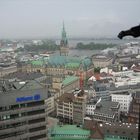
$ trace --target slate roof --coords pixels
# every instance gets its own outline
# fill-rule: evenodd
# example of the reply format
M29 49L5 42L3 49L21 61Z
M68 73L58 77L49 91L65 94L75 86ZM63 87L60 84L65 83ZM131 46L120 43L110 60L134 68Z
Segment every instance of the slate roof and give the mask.
M61 103L63 102L70 103L68 102L73 102L74 98L74 94L70 93L64 93L63 95L58 98L57 102Z
M11 73L3 77L3 79L13 79L16 78L14 79L25 80L31 80L45 76L41 73L39 72L13 72L15 73Z
M101 113L109 115L114 115L115 112L110 109L115 108L117 108L119 104L118 102L104 101L103 100L97 104L96 107L95 111L93 112L98 113L96 112Z
M132 138L138 138L138 124L124 123L118 123L120 122L114 123L106 123L102 122L102 123L92 120L85 120L84 124L84 128L90 130L91 130L91 138L99 139L104 137L105 140L112 140L108 138L107 139L106 135L115 136L125 137ZM114 140L115 140L115 138L111 138ZM97 131L98 133L95 132Z
M11 74L5 76L1 81L0 79L0 92L2 93L6 93L19 92L25 90L29 90L27 91L31 90L40 89L44 88L43 84L41 84L41 81L46 79L46 75L45 77L42 73L38 72L17 72L13 73L9 73Z
M106 134L107 135L112 135L121 136L125 136L131 138L137 138L138 134L138 124L121 123L120 123L104 123L101 125L99 124L98 126L102 133Z
M28 90L29 91L30 90L41 89L45 87L38 82L34 80L29 80L31 81L21 82L12 82L4 81L4 85L2 81L0 81L0 93L8 93L17 92L15 91L20 92L18 91Z

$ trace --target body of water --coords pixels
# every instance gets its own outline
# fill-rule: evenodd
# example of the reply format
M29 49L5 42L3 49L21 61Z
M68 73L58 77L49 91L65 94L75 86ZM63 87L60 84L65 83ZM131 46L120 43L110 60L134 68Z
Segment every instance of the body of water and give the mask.
M80 42L86 44L90 43L91 42L105 44L114 44L118 45L127 43L132 42L140 42L140 39L138 38L134 39L136 38L126 39L122 39L122 40L115 38L116 39L110 38L111 39L102 38L100 39L68 39L70 49L72 46L72 48L76 46L76 44ZM59 44L60 44L60 40L56 40L56 43Z
M140 42L140 39L132 39L134 38L130 39L122 39L122 40L115 38L117 39L68 39L69 44L69 48L75 48L76 44L80 42L84 44L89 44L91 42L103 44L115 44L116 46L117 47L121 45L123 45L127 43L134 42ZM91 55L96 54L102 51L100 50L84 50L70 49L69 51L69 55L72 56L80 56L78 57L93 56ZM56 43L59 44L60 44L60 40L56 40ZM54 54L59 54L59 51L58 51Z

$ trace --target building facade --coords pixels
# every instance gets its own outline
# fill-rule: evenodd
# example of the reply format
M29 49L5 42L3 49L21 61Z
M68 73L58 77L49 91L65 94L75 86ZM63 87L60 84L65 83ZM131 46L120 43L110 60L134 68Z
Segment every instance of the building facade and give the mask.
M45 101L46 107L47 105L46 110L47 114L49 114L53 112L54 112L55 108L54 96L50 96L52 97L48 97Z
M120 92L112 93L111 96L113 102L119 102L120 104L120 111L123 112L128 113L131 101L132 101L132 97L131 93L130 93L127 91L124 91Z
M12 65L3 67L0 67L0 77L2 77L11 73L17 72L17 65L16 64Z
M128 116L128 122L131 123L139 123L139 119L140 105L140 94L139 96L140 92L136 92L136 94L134 96L132 101L130 105Z
M97 99L93 99L95 98L91 99L86 103L86 115L92 116L93 114L94 116L94 110L96 109L96 105L101 101L101 98Z
M84 91L78 90L72 93L65 93L60 97L57 99L56 111L57 109L57 117L58 117L60 122L66 123L73 124L73 123L79 125L83 124L86 111L86 95L82 93Z
M86 58L74 57L67 56L51 55L48 60L36 60L28 62L28 64L20 64L19 68L18 69L19 71L34 72L41 72L48 76L55 77L64 75L63 76L63 77L68 76L78 76L81 81L81 83L84 83L84 81L92 75L94 70L93 64L91 58L87 57ZM84 84L80 84L82 85Z
M58 117L60 122L71 124L73 123L73 103L74 95L71 93L66 93L64 94L60 97L57 99L56 105L57 117Z
M101 67L106 67L112 64L113 60L113 58L99 55L96 55L92 57L92 62L93 60L94 67L98 67L103 68Z
M77 91L79 92L75 94L75 97L73 101L73 123L78 125L82 125L84 122L85 115L86 113L86 109L87 95L84 94L84 91Z
M12 86L10 90L3 86L0 87L2 87L2 91L0 94L0 139L11 140L21 140L19 139L26 140L30 140L47 139L47 115L46 110L47 106L45 103L45 101L47 97L46 89L44 89L40 87L33 89L33 88L29 90L29 86L31 86L31 84L27 83L24 86L20 87L15 83L13 87ZM37 86L34 85L36 88Z
M80 87L79 77L73 76L68 76L64 78L63 78L59 76L59 78L53 77L52 85L52 89L56 90L54 97L55 95L55 99L56 99L65 93L69 93L73 91L75 89Z

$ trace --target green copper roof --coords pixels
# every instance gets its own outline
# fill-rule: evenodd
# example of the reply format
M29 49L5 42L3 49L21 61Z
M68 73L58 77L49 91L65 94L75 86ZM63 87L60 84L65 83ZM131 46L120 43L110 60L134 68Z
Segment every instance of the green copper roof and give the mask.
M71 62L73 63L68 63L64 66L67 68L79 68L80 64L81 63Z
M84 138L86 137L81 138L80 136L80 138L76 138L72 137L73 138L63 137L52 137L48 139L51 140L91 140L88 138Z
M87 58L82 58L82 59L79 57L62 56L59 55L53 55L51 56L47 59L42 59L30 61L27 63L30 63L35 66L43 66L45 64L49 65L47 66L56 67L64 67L68 69L78 69L81 65L85 70L87 69L91 66L92 62L90 58L86 57Z
M48 65L51 65L54 66L52 65L57 66L64 66L67 62L67 60L65 56L59 56L55 55L57 56L51 56L48 60Z
M33 65L37 65L41 66L45 63L44 62L43 60L33 60L35 61L31 61L32 66Z
M78 77L74 76L68 76L63 80L62 84L63 82L63 85L67 85L78 79Z
M92 63L91 62L90 58L86 57L88 58L83 59L83 61L82 61L84 65L88 66Z
M58 126L58 125L56 126L52 129L51 134L53 137L50 137L50 140L89 140L90 132L89 130L85 130L81 128L76 126L77 125L70 125Z
M54 127L51 133L53 134L60 135L62 134L67 135L75 135L73 134L78 135L85 135L90 136L90 131L89 130L85 130L81 128L76 126L77 125L68 125L60 126L58 125Z
M87 57L83 59L82 62L82 63L85 68L90 66L92 63L90 58Z
M109 138L105 137L104 140L123 140L119 138L120 137L116 138Z

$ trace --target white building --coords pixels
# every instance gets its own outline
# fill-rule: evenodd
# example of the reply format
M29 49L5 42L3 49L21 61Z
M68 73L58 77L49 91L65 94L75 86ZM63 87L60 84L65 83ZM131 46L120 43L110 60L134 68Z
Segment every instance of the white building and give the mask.
M94 113L95 108L96 110L96 105L101 101L101 97L99 100L92 100L94 101L90 100L91 101L87 103L86 106L86 115L93 115Z
M132 100L132 96L131 93L127 92L129 91L124 91L122 92L118 92L111 94L111 98L113 102L119 102L120 104L120 111L128 113L130 104Z
M137 85L140 81L140 72L135 72L131 70L132 71L126 71L118 72L114 72L113 74L115 81L115 87L126 86Z
M47 104L47 108L46 111L47 109L47 114L48 114L52 113L55 109L54 96L52 96L50 97L45 100L46 106Z

